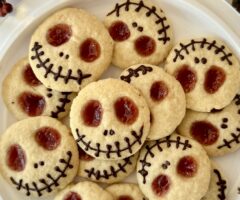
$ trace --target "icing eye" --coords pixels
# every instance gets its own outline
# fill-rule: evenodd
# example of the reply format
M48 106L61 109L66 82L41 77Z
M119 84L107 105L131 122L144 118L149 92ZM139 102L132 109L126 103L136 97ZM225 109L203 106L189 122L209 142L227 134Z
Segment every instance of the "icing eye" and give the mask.
M162 174L160 175L153 180L152 185L152 189L157 196L161 197L165 195L168 191L170 187L171 183L170 178L167 176Z
M204 88L207 93L212 94L213 94L218 91L220 87L224 84L226 77L225 71L221 68L216 66L211 66L209 70L207 71L205 75Z
M26 163L26 156L24 151L20 145L16 144L9 146L7 153L7 163L8 167L12 170L17 171L19 172L24 170Z
M154 53L154 52L156 48L156 44L155 42L151 37L147 36L140 36L140 37L136 39L135 44L135 49L139 55L144 56L149 56Z
M45 149L49 151L52 150L56 149L59 145L61 141L61 136L57 130L50 127L43 127L39 129L35 132L35 139L38 144Z
M186 94L187 93L188 93L192 91L195 87L197 80L196 74L195 71L188 66L187 65L183 65L180 69L179 68L175 74L176 79L179 81L183 88Z
M58 24L52 27L48 30L46 38L49 44L55 47L59 46L69 41L70 38L72 34L72 31L70 26L66 24Z
M44 110L46 102L45 101L44 97L39 95L34 94L30 92L24 92L18 96L18 102L23 111L29 116L33 117L34 116L38 116L42 114Z
M205 121L195 121L191 126L191 127L190 131L193 138L203 145L211 145L215 143L218 139L219 135L219 131L218 131L217 127L216 127L209 122Z
M100 102L96 100L89 100L91 101L87 102L82 111L82 117L85 125L93 127L96 127L100 125L102 119L103 111L102 106Z
M194 60L194 61L196 64L200 63L200 62L199 58L195 57Z
M83 200L81 198L77 193L73 192L69 192L64 198L64 200Z
M23 73L23 77L26 83L31 86L38 86L42 84L36 77L32 70L31 66L28 64L25 69Z
M118 197L117 200L135 200L133 198L127 195L122 195Z
M117 99L114 105L115 115L117 116L118 120L124 124L130 125L134 123L138 117L138 109L136 105L132 100L127 97L121 97Z
M197 162L193 157L189 156L186 156L182 157L179 161L177 165L177 173L182 176L185 177L189 178L194 176L197 172L198 167Z
M130 37L130 29L129 31L128 25L121 21L117 21L113 23L112 24L109 28L109 33L114 41L118 41L119 42L126 40Z
M92 62L96 60L100 56L101 52L101 48L98 42L95 40L91 38L86 39L81 45L80 48L80 57L86 62Z
M91 161L95 159L91 156L87 154L79 147L78 146L79 155L79 159L85 161Z
M166 84L162 81L157 81L159 82L154 82L151 87L150 91L150 95L153 101L158 101L158 102L163 100L168 94L168 88Z

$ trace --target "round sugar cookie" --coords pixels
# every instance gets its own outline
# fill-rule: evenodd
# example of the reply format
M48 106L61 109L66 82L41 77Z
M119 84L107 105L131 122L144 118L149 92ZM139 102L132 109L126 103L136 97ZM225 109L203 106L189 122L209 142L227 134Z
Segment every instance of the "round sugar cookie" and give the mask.
M80 148L79 147L79 152L80 162L78 174L81 177L87 178L91 180L96 182L109 183L113 183L118 182L122 180L128 176L135 170L136 164L138 157L138 153L130 157L125 158L120 160L98 160L91 156L87 154Z
M172 134L173 132L180 123L185 115L186 107L186 103L185 94L179 82L175 78L168 74L161 68L156 66L143 64L132 66L122 72L120 79L127 82L131 84L141 91L147 102L151 112L151 123L150 132L148 136L148 140L156 140Z
M23 119L29 117L33 117L42 115L46 116L50 116L56 118L62 118L66 116L69 112L71 103L73 98L75 97L75 93L65 92L61 92L55 91L51 89L46 88L36 77L33 72L30 66L27 58L23 58L17 62L10 72L5 78L3 82L2 89L2 96L5 104L10 112L14 114L17 119Z
M202 144L205 149L210 156L221 156L235 151L240 148L240 142L239 144L240 134L240 94L237 94L233 101L228 106L221 110L216 110L210 113L202 113L188 110L182 122L178 128L178 132L182 135L192 138Z
M211 175L211 179L208 191L207 194L200 200L226 200L227 198L226 194L227 192L227 182L224 176L219 168L215 166L215 163L212 167Z
M49 195L63 188L71 182L74 178L76 176L79 164L78 151L77 146L68 128L57 120L46 116L42 116L40 117L28 118L11 125L0 138L0 171L3 177L15 188L28 196L44 196Z
M165 14L162 9L149 0L121 0L115 4L113 9L109 12L105 18L104 22L111 36L114 41L113 64L121 68L126 68L132 65L143 63L147 63L151 64L156 65L160 64L167 56L169 52L172 47L173 36L172 31L172 27L169 22Z
M137 184L129 183L121 183L117 184L111 185L106 188L106 190L114 196L114 200L146 200L146 199L139 188Z
M222 109L230 103L240 88L240 66L239 62L233 53L224 42L214 38L196 38L182 41L179 42L171 51L167 59L165 67L167 72L175 76L177 80L179 80L183 87L186 94L187 106L189 109L202 112L209 112L215 109Z
M112 195L108 192L104 190L99 186L95 183L86 181L82 182L80 182L75 185L70 185L60 192L58 193L54 199L55 200L92 200L96 199L101 200L114 200Z
M179 200L193 199L201 199L207 192L210 181L210 176L211 166L210 161L206 153L200 144L199 144L193 140L174 134L156 141L147 142L140 152L140 156L137 165L137 177L139 186L146 197L152 200L157 200L161 199L168 200L178 199Z
M79 8L65 8L49 16L35 31L32 36L29 48L29 60L32 68L37 77L46 87L60 91L68 92L72 91L76 92L89 83L98 79L101 75L108 67L111 62L113 47L113 42L108 32L102 23L94 16Z
M140 149L147 137L150 127L150 113L146 102L138 90L129 84L123 81L115 79L105 79L90 84L81 90L73 102L70 113L70 124L73 135L79 146L88 154L96 158L106 160L117 160L129 157L134 154Z

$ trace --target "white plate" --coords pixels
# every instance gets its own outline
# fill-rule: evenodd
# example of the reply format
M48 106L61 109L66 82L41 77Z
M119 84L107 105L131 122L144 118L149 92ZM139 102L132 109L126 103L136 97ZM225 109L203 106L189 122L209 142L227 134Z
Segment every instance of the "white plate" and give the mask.
M240 40L230 28L218 17L196 1L192 0L155 0L155 2L161 6L165 11L167 15L172 22L176 41L183 38L207 36L216 36L224 40L232 49L240 59ZM5 54L1 56L2 60L0 62L0 84L2 83L3 79L9 71L11 67L18 59L27 54L29 40L32 33L39 23L48 15L58 9L69 5L83 8L100 17L101 19L110 10L112 6L118 0L103 0L99 1L93 0L69 0L71 1L62 0L58 1L53 0L49 1L46 1L37 7L18 28L18 32L15 32L8 41L9 46L5 44L5 48L0 50ZM238 196L238 186L240 186L240 169L239 165L240 155L240 151L220 158L214 159L221 166L229 181L229 192L227 196L227 200L239 200L240 196ZM12 188L0 177L0 193L3 199L4 200L19 200L28 199L23 195L19 194L16 190ZM3 103L2 99L0 99L0 108L1 112L0 131L1 133L11 124L16 120L8 113ZM104 74L104 77L118 77L120 70L113 67L111 67L108 72ZM130 181L135 181L134 175L127 179ZM52 197L47 199L53 199Z

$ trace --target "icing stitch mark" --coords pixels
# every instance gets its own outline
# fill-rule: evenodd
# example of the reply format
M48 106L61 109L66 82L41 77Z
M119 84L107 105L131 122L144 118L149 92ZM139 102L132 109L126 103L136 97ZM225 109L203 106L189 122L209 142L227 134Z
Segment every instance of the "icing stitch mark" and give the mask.
M126 173L126 166L131 165L133 164L130 157L123 159L124 163L118 163L118 168L116 169L112 166L108 167L110 168L110 172L109 172L106 170L101 171L94 168L88 169L83 170L85 171L89 179L90 178L95 177L96 180L105 179L109 179L111 177L117 177L118 173L122 172L125 173Z
M50 175L52 174L46 174L46 179L39 179L40 184L44 186L40 187L39 187L36 182L31 182L32 186L28 183L24 183L22 179L21 179L18 181L17 181L12 177L10 177L11 182L15 185L17 190L21 190L22 189L26 191L26 195L29 196L30 196L32 192L36 192L39 197L42 196L42 193L45 189L48 193L52 192L53 188L54 187L58 187L59 185L59 181L61 178L65 178L67 175L66 173L68 169L72 169L73 167L73 165L69 163L71 163L72 156L72 152L68 150L67 155L67 160L63 159L60 159L59 161L63 166L63 168L59 167L61 166L57 166L53 169L60 174L55 178Z
M184 54L183 56L184 51L187 55L189 54L189 50L187 49L191 48L192 51L194 51L196 50L196 46L194 45L200 45L200 48L204 48L206 45L206 49L210 51L211 49L215 49L215 54L217 55L220 53L223 55L220 57L221 61L225 61L230 65L232 65L233 64L230 58L232 55L232 53L227 53L224 51L225 47L225 46L222 45L221 47L217 46L216 41L216 40L211 41L213 42L208 42L206 38L203 38L205 39L199 41L191 40L191 42L185 45L181 43L180 44L180 50L176 49L174 49L174 50L176 54L172 61L176 62L178 59L178 58L182 60L184 59Z
M122 75L120 78L120 79L129 83L131 82L131 78L134 77L139 77L141 73L140 73L141 71L143 76L144 75L153 70L152 67L149 67L147 66L142 65L140 66L139 67L135 69L130 68L126 71L128 71L128 75L124 76Z
M219 190L218 188L219 193L218 196L219 200L224 200L226 199L225 190L227 189L226 180L223 179L220 172L216 169L213 170L213 171L216 175L218 179L217 183L216 181L217 186L219 186Z
M181 141L181 137L179 137L178 135L176 139L172 139L171 136L169 136L162 139L155 141L151 144L150 145L148 144L144 147L146 150L146 152L143 158L138 161L142 164L142 168L137 172L142 175L143 179L143 184L147 183L146 182L146 178L148 174L148 172L146 168L151 166L151 163L147 161L149 156L153 159L155 155L154 154L152 151L153 148L157 147L160 153L161 151L162 153L163 149L161 146L162 144L166 144L167 148L169 148L173 145L175 144L177 149L181 147L183 151L187 149L192 147L192 146L189 142L189 140L185 140L184 142Z
M112 153L113 154L115 154L119 157L121 157L121 153L125 151L130 151L128 152L132 153L132 147L137 143L139 143L139 145L143 144L141 140L143 135L143 130L144 126L143 125L140 129L140 134L138 135L136 131L131 131L131 135L136 139L131 143L129 138L127 137L124 138L124 142L126 143L126 147L122 148L121 150L120 146L120 142L116 141L114 144L115 148L113 148L113 145L108 144L104 147L106 148L102 148L100 143L96 143L93 147L93 145L91 145L91 141L86 141L83 139L87 136L86 135L82 135L80 134L78 129L76 129L76 132L78 139L76 139L76 141L80 146L83 150L83 147L85 151L89 151L90 150L95 152L95 156L98 157L101 153L106 155L107 158L111 158Z
M239 144L240 142L240 128L236 128L237 133L238 131L237 135L236 133L231 133L232 139L228 141L229 140L223 139L223 144L219 145L217 148L219 149L224 148L226 147L230 149L231 148L233 147L231 146L234 142L235 143Z
M62 71L63 67L62 66L58 66L58 68L57 72L54 72L53 69L54 65L51 63L49 58L43 60L42 57L44 55L44 51L40 50L42 49L42 45L40 45L37 41L36 43L35 41L34 46L31 50L36 55L31 56L32 61L33 60L37 59L38 63L36 66L38 68L42 68L46 71L45 72L44 78L47 78L49 74L53 75L54 80L57 81L59 80L57 79L63 79L64 83L66 84L70 81L68 80L73 80L77 82L80 86L83 80L88 78L91 77L91 74L83 74L81 70L79 68L77 71L78 76L72 76L72 70L70 69L68 70L67 75L62 75ZM48 63L50 63L49 65L47 66Z
M56 111L52 111L51 113L51 117L56 118L58 118L60 113L67 111L65 110L65 106L72 101L68 98L72 93L70 92L62 92L60 93L64 96L61 98L59 98L59 102L62 104L56 106Z
M151 8L144 4L145 3L141 0L138 4L137 2L132 2L129 0L128 0L124 3L120 4L117 3L115 6L114 10L108 13L107 16L109 16L115 13L118 18L120 15L120 9L124 7L125 11L129 11L129 8L132 4L132 6L136 6L135 11L136 12L138 12L143 8L147 10L146 15L146 17L151 17L149 16L153 15L157 18L155 22L156 25L161 24L161 29L158 30L159 37L158 39L159 41L163 41L163 44L165 44L170 41L170 37L167 35L167 31L170 27L170 25L165 25L166 17L162 17L156 12L157 8L154 6L151 7ZM160 11L162 12L161 8Z

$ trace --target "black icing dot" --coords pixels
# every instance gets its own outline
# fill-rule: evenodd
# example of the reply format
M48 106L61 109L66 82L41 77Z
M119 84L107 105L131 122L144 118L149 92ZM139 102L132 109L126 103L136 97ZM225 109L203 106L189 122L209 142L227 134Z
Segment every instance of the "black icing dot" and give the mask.
M199 58L195 57L194 61L197 65L200 61Z
M206 64L207 63L207 59L206 58L202 58L201 60L202 64Z
M222 123L221 128L225 129L229 127L225 124L223 124Z
M38 168L38 164L36 162L34 165L35 170L36 169Z
M42 166L44 166L45 162L44 164L44 161L40 161L39 164Z
M136 22L133 22L132 25L133 27L137 27L138 26Z
M222 121L224 122L228 122L228 118L223 118Z
M47 97L51 98L53 96L50 92L48 95L47 93Z
M143 27L138 27L138 31L142 32L143 31Z
M61 57L65 54L62 52L60 52L59 55Z

